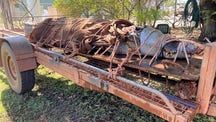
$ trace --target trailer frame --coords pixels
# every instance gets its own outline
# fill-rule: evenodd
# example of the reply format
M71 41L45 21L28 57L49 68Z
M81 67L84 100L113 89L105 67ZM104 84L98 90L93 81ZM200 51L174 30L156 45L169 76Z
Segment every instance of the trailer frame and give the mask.
M96 90L102 92L107 92L113 94L150 112L166 120L174 122L191 121L195 117L197 113L205 114L213 116L216 116L216 105L215 101L216 91L215 74L216 70L216 43L211 43L206 45L200 71L200 76L196 100L194 103L188 102L172 95L167 94L157 90L135 82L120 76L117 76L116 79L108 79L109 72L104 70L76 60L71 58L66 61L64 55L55 52L44 48L38 47L33 44L29 43L25 37L5 37L0 39L0 48L3 43L7 43L13 51L16 58L16 62L18 62L19 71L21 72L37 68L37 64L41 64L58 73L68 78L78 85L92 90ZM176 107L178 105L185 107L185 111L177 110ZM140 91L140 94L135 94L134 90L135 91ZM0 61L0 67L2 67L2 58Z

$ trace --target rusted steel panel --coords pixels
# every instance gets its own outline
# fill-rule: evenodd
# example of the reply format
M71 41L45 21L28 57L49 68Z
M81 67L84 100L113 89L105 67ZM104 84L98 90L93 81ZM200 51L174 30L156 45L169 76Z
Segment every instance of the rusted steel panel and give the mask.
M34 62L36 62L35 58L27 58L29 59L19 60L17 62L17 66L18 64L19 70L20 72L29 70L33 68L33 67L37 67L36 63Z
M216 42L209 44L208 43L204 51L204 55L201 68L199 84L198 89L197 96L197 100L200 104L200 108L199 112L203 114L206 114L208 110L210 102L210 98L212 94L213 85L215 77L216 67Z
M33 49L31 45L27 40L25 37L8 37L1 39L0 42L4 41L8 43L9 44L13 51L15 56L18 63L19 69L21 72L24 71L36 68L36 62ZM1 65L1 61L0 63Z
M0 38L0 48L2 43L2 42L6 42L8 41L4 38L2 37L15 36L23 36L25 35L19 32L15 32L10 30L4 29L2 30L0 30L0 36L3 38ZM0 67L2 67L2 63L0 59ZM1 53L0 56L1 58Z
M19 68L20 72L29 70L33 68L33 67L37 67L36 62L35 56L34 53L28 53L30 54L25 54L16 56L17 63Z
M39 52L35 52L37 62L43 65L56 72L60 74L65 76L66 77L70 79L73 79L73 83L74 82L78 84L80 84L79 80L79 76L78 69L74 67L71 67L70 65L63 63L57 61L57 62L53 60L53 58L48 57L50 56L44 55L45 54Z
M16 55L16 59L17 61L22 60L33 58L35 58L35 54L30 52L30 53L20 55Z
M6 37L5 40L7 40L7 41L13 50L16 57L17 56L27 54L31 54L35 53L33 51L33 49L31 45L25 37L24 37L18 36L20 37Z

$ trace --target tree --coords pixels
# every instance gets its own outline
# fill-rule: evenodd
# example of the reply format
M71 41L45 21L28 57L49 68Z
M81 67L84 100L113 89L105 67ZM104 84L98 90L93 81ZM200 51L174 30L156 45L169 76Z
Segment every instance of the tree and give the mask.
M64 15L72 17L88 17L93 16L96 18L113 19L119 18L121 17L120 15L122 11L120 3L116 0L55 0L53 6L56 7L59 12Z
M12 17L11 13L10 4L10 3L12 0L11 1L9 0L0 0L0 3L1 13L4 25L6 29L14 29Z
M149 0L135 0L136 5L135 12L136 19L139 25L143 25L147 24L153 26L154 28L156 21L157 20L164 15L167 14L166 12L160 9L161 5L168 1L169 0L159 0L155 1Z
M81 5L77 2L79 1L73 0L55 0L55 3L54 1L53 6L57 8L58 12L59 12L64 15L66 16L79 17L80 17L83 11L84 14L83 6L79 6ZM81 0L82 3L83 0Z
M121 1L122 9L122 17L128 19L129 20L133 15L134 10L137 4L136 3L134 0L119 0L120 3Z
M58 11L64 15L67 15L71 17L90 17L108 19L114 19L125 18L129 20L130 19L135 17L138 24L141 25L147 24L152 25L154 26L157 19L164 15L164 11L160 10L161 5L168 0L159 0L155 1L149 0L55 0L54 4L53 4L57 9Z
M201 20L202 28L200 38L200 40L203 40L206 36L209 40L214 41L216 41L216 0L200 0L200 4L201 16Z

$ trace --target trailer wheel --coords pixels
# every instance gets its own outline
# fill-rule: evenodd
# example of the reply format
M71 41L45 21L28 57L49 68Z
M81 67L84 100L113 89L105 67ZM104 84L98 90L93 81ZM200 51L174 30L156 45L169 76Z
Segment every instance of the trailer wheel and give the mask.
M17 93L19 94L23 94L24 93L32 90L34 86L35 82L34 71L34 69L26 71L20 72L17 64L15 56L12 49L11 48L8 43L4 42L1 47L1 57L4 69L7 76L10 87Z

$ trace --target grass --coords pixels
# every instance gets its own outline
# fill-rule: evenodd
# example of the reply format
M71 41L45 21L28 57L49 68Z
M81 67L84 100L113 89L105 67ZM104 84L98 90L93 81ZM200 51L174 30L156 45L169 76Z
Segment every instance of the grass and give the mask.
M69 80L56 73L53 72L41 66L36 70L36 84L32 92L22 95L18 95L11 90L8 85L6 77L3 71L4 70L0 70L0 122L13 121L33 121L54 122L64 121L87 122L103 122L107 121L132 122L160 122L164 120L152 114L113 95L106 93L101 93L82 88L78 86ZM199 115L193 120L199 122L215 122L216 118L208 116Z

